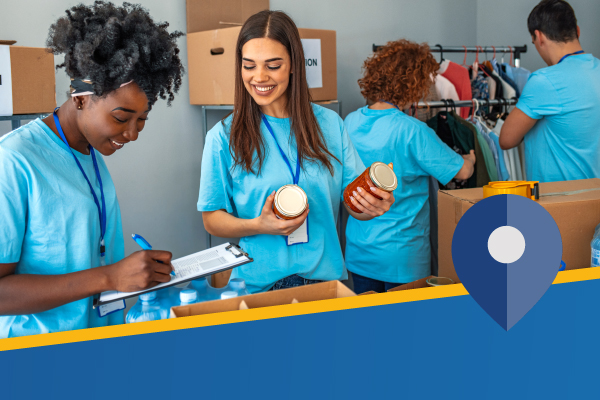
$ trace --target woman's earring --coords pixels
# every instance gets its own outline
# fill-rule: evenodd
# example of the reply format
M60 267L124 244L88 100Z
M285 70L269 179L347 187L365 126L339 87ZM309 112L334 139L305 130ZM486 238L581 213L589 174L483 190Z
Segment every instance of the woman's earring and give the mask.
M77 106L79 107L77 108L81 110L83 108L81 106Z

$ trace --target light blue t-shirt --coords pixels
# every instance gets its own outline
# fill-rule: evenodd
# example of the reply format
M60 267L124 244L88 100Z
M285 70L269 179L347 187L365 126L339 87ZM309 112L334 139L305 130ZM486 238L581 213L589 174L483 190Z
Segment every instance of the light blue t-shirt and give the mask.
M524 137L526 176L527 180L547 182L595 178L600 177L600 60L589 54L568 56L561 63L538 70L531 75L516 106L531 118L538 120L534 126Z
M333 175L323 166L315 162L305 162L300 174L299 185L307 194L310 210L308 218L309 242L288 246L284 236L256 235L241 238L240 245L255 261L236 268L232 271L232 278L243 278L252 293L268 290L276 281L296 273L307 279L324 280L346 279L347 275L336 229L337 218L342 199L343 189L364 171L364 166L350 140L340 117L335 112L313 104L314 112L323 134L326 147L340 162L331 159L334 171ZM225 129L220 121L208 132L203 154L199 198L197 206L198 211L213 211L223 209L242 219L252 219L260 215L268 195L282 186L292 183L292 176L278 149L277 144L262 122L261 131L267 152L260 176L245 171L240 167L235 168L229 146L229 134L232 117L224 121ZM290 135L290 120L266 116L280 145L295 171L297 149L294 135Z
M458 173L464 162L463 158L442 142L433 130L424 123L395 109L373 110L365 106L347 116L345 122L349 135L365 165L369 166L374 162L393 163L393 168L398 180L398 186L394 192L395 202L386 214L370 221L360 222L351 218L347 223L345 260L348 270L366 277L386 282L407 283L430 275L430 215L428 179L432 176L445 185Z
M67 147L55 133L41 120L37 119L0 138L0 213L2 220L0 227L0 263L17 263L15 274L55 275L76 272L99 266L100 225L98 211L86 182ZM123 311L116 312L101 319L92 307L92 298L86 298L44 312L28 315L0 316L0 338L12 337L118 324L123 322ZM124 246L119 206L111 176L100 154L96 152L104 190L107 212L107 222L105 238L107 264L115 263L124 257ZM91 157L74 151L100 199L100 192Z

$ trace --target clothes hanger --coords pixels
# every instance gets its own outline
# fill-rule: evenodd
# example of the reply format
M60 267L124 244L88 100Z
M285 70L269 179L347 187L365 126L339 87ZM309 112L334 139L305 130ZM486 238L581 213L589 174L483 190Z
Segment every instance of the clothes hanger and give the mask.
M440 65L444 60L445 62L443 54L443 49L442 45L438 44L437 44L434 46L439 47L440 51L440 63L439 61Z

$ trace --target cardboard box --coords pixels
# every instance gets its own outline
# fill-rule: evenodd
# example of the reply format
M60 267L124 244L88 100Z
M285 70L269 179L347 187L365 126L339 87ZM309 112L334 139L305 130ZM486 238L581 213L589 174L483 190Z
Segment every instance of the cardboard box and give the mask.
M269 0L186 0L187 33L205 31L235 26L241 26L252 15L260 11L269 9Z
M0 115L43 113L51 113L56 106L56 97L54 56L44 48L40 48L0 45Z
M242 27L236 27L202 32L191 33L187 34L188 62L188 73L190 89L190 104L197 105L232 105L234 100L235 74L235 46ZM312 101L337 100L337 71L336 48L336 32L331 30L299 29L305 51L307 74ZM318 39L315 41L306 41L306 39Z
M330 281L321 283L274 291L260 293L223 300L216 300L185 306L173 307L171 310L170 318L176 318L188 316L209 314L222 312L239 310L241 302L244 301L250 309L281 305L291 304L294 299L301 303L306 302L323 300L355 296L356 294L339 281Z
M431 278L435 276L432 275L403 285L398 286L388 290L388 292L391 292L405 290L421 288L430 287L426 282L426 281Z
M566 263L566 269L577 269L590 267L591 253L590 245L592 240L595 228L600 222L600 179L588 179L582 180L546 183L540 183L540 197L539 202L550 214L554 219L561 233L563 248L562 260ZM477 202L483 199L483 188L477 188L438 192L438 215L439 227L438 232L439 276L451 278L456 282L460 282L454 268L451 251L452 239L456 225L464 213Z

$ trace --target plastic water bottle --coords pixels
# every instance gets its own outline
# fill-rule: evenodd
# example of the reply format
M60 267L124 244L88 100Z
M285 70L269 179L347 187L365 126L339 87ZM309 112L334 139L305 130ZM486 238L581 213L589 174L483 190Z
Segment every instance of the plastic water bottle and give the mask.
M592 242L591 243L591 267L600 267L600 224L596 227Z
M219 289L213 288L209 283L206 277L203 277L192 281L189 287L197 291L197 302L201 302L211 300L220 299L220 293Z
M240 278L235 278L230 280L228 286L230 291L234 291L238 293L238 296L242 296L249 295L250 293L247 289L244 279Z
M221 293L221 299L228 299L238 297L238 293L234 291L223 291L225 292Z
M197 291L193 289L183 289L179 294L180 302L179 300L179 305L183 306L186 305L194 304L194 303L198 302L197 293Z
M167 309L163 308L157 298L157 294L154 290L154 292L145 293L140 295L137 302L128 312L126 318L126 323L130 323L165 319L168 315Z

